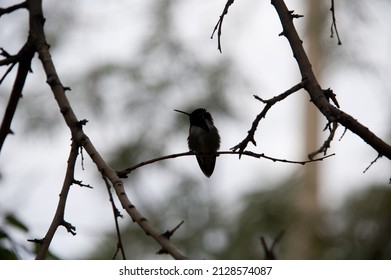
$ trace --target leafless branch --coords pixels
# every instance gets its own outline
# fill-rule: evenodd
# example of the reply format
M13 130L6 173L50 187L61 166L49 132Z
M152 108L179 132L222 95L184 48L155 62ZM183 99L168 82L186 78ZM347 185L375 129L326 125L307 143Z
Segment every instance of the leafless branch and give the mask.
M265 236L261 236L260 238L261 244L263 248L265 256L264 259L269 260L275 260L277 259L275 254L274 249L276 245L282 238L284 234L284 230L280 231L273 241L272 245L269 248L268 246L264 237Z
M123 260L126 260L126 258L122 240L120 229L119 227L118 218L123 217L118 209L115 204L111 191L111 186L107 178L103 176L102 177L104 181L109 195L109 199L112 207L114 218L116 231L117 237L117 246L116 251L113 257L114 260L120 250L122 257Z
M366 168L363 172L363 173L367 173L365 172L368 171L371 166L380 158L381 158L381 155L379 154Z
M76 234L74 226L64 220L64 216L66 203L69 191L71 186L74 182L74 175L75 165L78 155L78 146L76 142L72 141L70 153L69 155L67 168L65 177L60 195L59 200L55 214L51 224L45 236L42 240L40 249L35 259L44 259L53 238L59 226L62 225L67 228L68 232L74 235Z
M308 155L308 158L312 160L317 154L324 153L322 154L326 155L327 151L330 147L330 145L333 139L334 139L335 133L337 129L338 125L338 123L336 122L331 123L329 122L326 126L324 130L329 129L329 133L330 132L329 136L325 141L321 147L317 150L313 152Z
M232 155L240 155L238 156L245 155L250 157L259 158L264 158L270 160L274 162L278 162L296 164L304 165L312 162L321 161L327 158L335 155L336 154L331 154L320 158L302 161L296 161L284 159L281 159L265 155L266 154L262 153L261 154L249 151L242 151L244 152L236 151L219 151L214 154L207 154L201 156L210 156L227 155L225 154ZM172 154L156 158L141 162L137 164L131 166L121 171L117 171L118 176L121 178L126 178L128 174L137 169L143 166L169 159L186 156L192 156L196 154L191 151L188 152Z
M234 0L228 0L226 3L223 11L219 18L219 19L216 25L215 26L211 36L211 39L213 39L213 37L216 31L218 31L217 36L218 34L218 49L221 54L222 52L221 41L222 27L223 21L225 16L228 12L229 7L234 3Z
M107 178L111 183L122 206L133 220L143 229L146 234L150 236L158 243L175 259L187 259L167 238L162 237L158 230L154 228L150 222L136 209L135 205L131 203L126 193L123 182L118 176L116 172L107 164L83 130L82 127L84 123L78 120L73 110L65 93L68 88L63 86L57 73L49 51L49 45L47 44L43 27L45 21L43 16L42 7L42 0L28 0L27 4L30 14L30 37L37 51L47 78L47 82L51 89L65 121L71 132L73 141L82 146L103 176Z
M31 62L33 58L35 51L34 47L31 41L29 40L20 51L16 57L12 57L12 61L7 61L7 63L11 63L11 65L15 65L16 62L18 62L18 68L16 76L14 83L6 109L0 129L0 151L1 151L5 140L8 135L13 133L11 129L11 124L18 104L19 100L22 96L22 93L27 76L30 69ZM5 75L11 71L13 66L7 70ZM5 58L10 60L12 56ZM1 78L3 79L6 77L4 76ZM4 56L4 49L3 54Z
M330 10L332 15L332 21L330 29L330 33L331 33L330 37L333 38L334 36L334 30L337 37L338 43L338 45L342 45L338 31L336 21L335 11L335 7L334 0L331 0L331 6Z
M18 4L16 4L15 5L5 8L0 8L0 17L4 15L5 14L13 12L16 10L24 8L26 8L27 4L26 6L26 1Z
M256 145L255 136L254 136L257 129L259 123L262 118L265 118L266 114L271 107L278 102L283 100L290 95L295 92L298 91L304 87L304 82L299 83L283 93L268 100L264 100L261 98L255 95L253 96L258 100L259 100L265 104L266 104L263 110L257 116L253 122L251 127L245 139L235 146L230 149L234 151L240 150L239 151L239 158L243 152L246 148L249 142L252 142L255 147Z
M171 230L167 230L166 232L162 234L162 236L168 239L170 239L172 235L176 232L184 222L183 219L178 225ZM161 249L156 253L159 254L167 254L167 251L163 248Z
M309 94L312 102L327 119L331 123L337 122L348 129L361 138L381 155L391 159L391 145L388 144L381 139L354 118L338 108L329 103L330 98L321 88L316 78L309 60L305 51L301 40L293 24L291 13L287 8L283 0L272 0L271 3L275 8L280 18L282 24L283 30L282 34L286 37L291 47L294 57L298 64L302 78L305 83L304 87Z

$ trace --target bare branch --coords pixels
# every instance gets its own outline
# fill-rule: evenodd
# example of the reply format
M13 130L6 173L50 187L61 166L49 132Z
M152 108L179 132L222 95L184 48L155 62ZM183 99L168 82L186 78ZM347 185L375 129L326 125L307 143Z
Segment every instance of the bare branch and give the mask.
M367 173L365 172L368 171L371 166L380 158L381 158L381 157L380 153L369 165L370 166L365 167L367 168L363 171L363 173Z
M44 259L53 238L59 226L62 225L67 228L68 232L74 235L76 234L74 226L64 220L64 216L66 203L69 191L71 186L74 182L74 176L75 164L77 159L78 153L78 146L75 141L72 141L65 178L63 184L60 196L55 215L49 228L45 236L42 240L41 247L35 259Z
M184 222L183 219L176 227L171 230L167 230L166 232L162 234L162 236L168 239L170 239L172 235L176 232ZM156 253L159 254L167 254L167 251L163 248L161 249Z
M22 93L27 76L30 69L31 63L35 52L34 48L32 44L29 40L20 51L17 56L17 60L14 60L12 65L14 65L15 61L19 61L18 69L14 83L7 106L0 129L0 152L6 138L10 134L12 134L11 125L14 116L19 100L22 96ZM12 66L7 70L6 74L12 70ZM1 78L4 79L5 75Z
M274 248L276 245L282 238L284 234L284 230L280 231L273 241L272 246L271 244L270 248L268 247L265 239L264 236L261 236L260 238L261 244L263 248L265 255L265 259L268 260L273 260L277 259L274 250Z
M222 27L223 21L225 16L228 12L229 7L234 3L234 0L227 0L223 11L219 18L219 19L216 25L215 26L211 36L211 38L212 40L215 33L217 29L218 33L217 34L218 36L218 49L221 54L222 52L221 41Z
M338 45L342 45L338 31L336 22L335 9L334 0L331 0L331 6L330 10L332 15L332 23L330 29L330 33L331 33L330 37L333 38L334 36L334 30L337 37L338 43Z
M338 127L338 123L336 122L331 123L329 122L326 126L324 130L325 130L328 128L330 132L329 136L325 141L321 147L317 150L313 152L308 155L308 158L312 160L317 154L324 153L322 154L326 155L327 151L330 147L331 141L334 139L335 133ZM332 128L331 126L332 123Z
M291 15L283 0L272 0L271 2L278 14L283 27L283 35L287 38L292 49L293 55L297 62L302 76L302 80L306 81L305 86L306 91L309 93L311 100L323 115L331 122L337 122L348 129L361 138L381 155L385 156L389 159L391 159L391 146L377 136L366 127L360 123L354 118L348 114L332 105L329 101L330 96L327 96L320 86L316 78L309 60L306 54L301 41L293 24Z
M303 161L294 161L285 159L281 159L265 155L264 153L258 154L260 153L256 153L249 151L242 151L244 152L236 151L219 151L214 154L206 154L201 156L215 156L228 154L239 155L239 156L244 155L251 157L258 158L264 158L270 160L274 162L278 162L296 164L304 165L308 163L319 161L335 155L336 154L331 154L320 158ZM189 152L172 154L144 161L129 167L121 171L117 171L118 176L121 178L127 178L127 175L133 171L143 166L151 164L156 162L179 157L188 156L192 156L196 154L190 150Z
M115 253L113 257L114 260L119 250L121 253L123 261L124 260L126 260L125 252L124 249L120 230L118 220L119 217L123 217L120 213L120 212L116 206L111 192L111 187L109 182L107 178L103 176L102 177L105 183L109 196L109 200L111 204L113 212L117 237L117 248Z
M26 2L27 1L17 4L14 5L6 8L0 8L0 17L4 15L5 14L10 13L16 10L20 9L25 8L27 7Z
M252 126L248 132L248 134L245 139L235 146L230 149L234 151L240 150L239 151L239 156L240 158L241 154L246 148L249 142L252 142L255 147L256 145L255 136L255 132L261 119L265 117L269 109L276 103L283 100L290 95L295 92L298 91L304 87L304 82L300 82L300 83L294 86L290 89L279 95L272 98L268 100L264 100L258 96L254 95L254 99L255 98L266 104L266 105L259 115L258 114L254 121L253 120Z
M154 228L151 224L136 208L129 199L126 193L123 182L120 179L115 171L107 164L83 130L81 125L73 110L65 93L66 87L63 86L58 76L49 51L49 46L46 41L43 25L45 21L43 16L42 7L42 0L28 0L28 6L30 13L30 37L33 41L47 77L47 82L50 86L64 119L72 134L72 138L78 145L83 147L98 169L111 183L120 201L122 206L127 212L134 222L135 222L143 229L146 234L150 236L158 243L175 259L187 259L167 238L162 237L158 230Z

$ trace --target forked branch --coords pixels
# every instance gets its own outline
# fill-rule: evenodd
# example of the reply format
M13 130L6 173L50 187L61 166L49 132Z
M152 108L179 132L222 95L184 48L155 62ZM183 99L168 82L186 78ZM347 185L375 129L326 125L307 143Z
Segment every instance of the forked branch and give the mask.
M391 146L385 142L354 118L348 114L333 105L329 102L330 98L330 91L325 92L320 86L312 69L311 64L303 47L302 42L294 26L291 13L286 6L283 0L272 0L271 2L278 14L283 28L282 34L287 38L292 50L293 55L297 62L302 76L302 80L306 80L305 87L306 90L309 94L311 100L328 121L332 123L337 122L348 129L361 138L381 155L391 159Z

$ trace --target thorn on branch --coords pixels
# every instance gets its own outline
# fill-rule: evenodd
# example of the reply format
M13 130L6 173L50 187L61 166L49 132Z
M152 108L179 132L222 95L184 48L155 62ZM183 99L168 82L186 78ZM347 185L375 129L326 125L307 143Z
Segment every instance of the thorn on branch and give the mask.
M184 222L183 219L176 227L171 230L168 230L164 233L160 235L168 239L169 241L171 237L174 234ZM155 254L161 255L159 254L166 254L168 253L166 249L162 248Z
M344 136L346 133L348 129L347 128L346 126L344 130L344 131L338 140L339 141L341 141Z
M4 56L6 58L10 58L11 56L4 48L0 48L1 52L0 55Z
M88 123L88 120L86 119L81 120L77 121L76 126L79 128L81 128Z
M30 242L38 244L43 244L44 243L44 239L27 239L28 242Z
M84 187L92 189L94 188L88 184L83 184L81 180L77 180L73 179L73 184L79 185L80 187Z
M176 230L178 230L180 226L184 223L183 219L178 225L171 230L167 230L166 232L162 234L162 236L168 238L166 239L170 239L173 234L174 234Z
M292 19L296 18L300 18L305 16L304 15L294 14L294 10L290 10L289 12L292 18Z
M16 55L14 56L8 53L4 48L0 48L1 52L0 53L0 55L6 58L0 62L2 63L0 65L10 65L7 70L3 75L1 79L0 80L0 86L2 83L10 72L11 72L13 68L17 63L20 55Z
M334 93L332 89L328 88L329 89L323 90L323 92L329 102L330 98L334 104L337 108L340 108L339 104L336 98L336 94Z
M74 237L76 234L76 227L69 223L64 220L61 223L61 225L65 227L69 233L71 233Z

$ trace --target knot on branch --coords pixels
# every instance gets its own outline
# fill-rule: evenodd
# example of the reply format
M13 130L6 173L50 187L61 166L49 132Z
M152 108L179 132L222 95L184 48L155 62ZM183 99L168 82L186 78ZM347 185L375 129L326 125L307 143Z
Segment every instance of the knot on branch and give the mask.
M28 242L30 242L42 245L44 243L44 239L27 239Z
M330 102L329 100L331 99L331 100L337 108L340 108L339 104L336 98L336 95L331 88L327 88L329 89L323 90L324 95L325 95L327 100Z
M76 227L71 224L72 223L66 222L64 219L61 223L61 225L65 227L69 233L71 233L74 237L76 234Z
M93 187L91 185L82 183L82 181L80 180L76 180L74 178L72 183L81 186L79 187L84 187L88 188L93 189Z
M176 227L171 230L168 230L162 234L160 235L163 237L167 239L168 240L170 240L171 236L175 233L184 222L183 219ZM161 248L156 254L168 254L167 250L165 248Z
M78 125L81 127L87 124L88 122L88 120L87 119L83 119L83 120L78 121Z
M289 13L292 18L292 19L296 18L300 18L305 16L304 15L294 14L294 10L290 10Z

